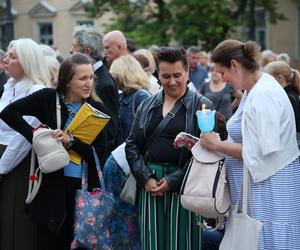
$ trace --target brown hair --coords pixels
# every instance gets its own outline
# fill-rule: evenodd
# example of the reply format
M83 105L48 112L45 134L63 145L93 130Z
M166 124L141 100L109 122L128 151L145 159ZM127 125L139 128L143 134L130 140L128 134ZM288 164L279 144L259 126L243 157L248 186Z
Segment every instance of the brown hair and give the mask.
M275 77L279 75L281 75L284 77L287 84L293 86L299 96L300 94L300 75L298 71L292 68L286 63L282 61L273 61L275 62L271 62L265 66L264 70L268 73Z
M254 72L259 69L259 50L257 45L254 41L249 41L245 43L235 40L226 40L217 45L217 46L213 51L211 56L211 60L215 63L220 64L230 69L231 65L231 60L235 60L241 64L245 69L251 72Z
M84 55L83 53L77 52L75 53L74 53L63 61L60 67L58 75L57 86L56 91L61 94L66 95L66 93L68 89L67 84L71 81L75 74L76 67L77 65L88 64L92 65L91 61L88 56ZM94 100L99 101L100 101L100 99L97 95L95 89L95 84L94 82L92 89L91 96Z

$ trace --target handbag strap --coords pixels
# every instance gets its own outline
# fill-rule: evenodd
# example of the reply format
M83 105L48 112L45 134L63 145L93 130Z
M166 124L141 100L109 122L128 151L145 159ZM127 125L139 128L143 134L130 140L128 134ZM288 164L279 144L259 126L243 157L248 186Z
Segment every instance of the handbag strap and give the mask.
M36 161L36 154L32 146L31 155L30 170L29 179L29 183L27 197L25 201L27 205L28 204L33 200L38 192L39 189L42 181L42 173L38 167L36 170L34 170ZM57 92L56 93L56 112L57 124L57 128L60 128L61 124L61 106L59 100L59 96Z
M103 176L100 165L99 160L99 159L96 152L94 147L92 147L94 158L98 175L101 189L103 190L101 191L106 191L106 189ZM81 178L82 184L82 190L87 191L88 189L88 167L86 161L83 161L82 174L82 180Z
M245 165L243 168L243 191L242 204L242 208L241 212L245 214L247 214L248 212L248 205L249 203L249 214L252 218L253 213L252 208L252 201L250 184L249 171Z
M172 109L171 111L167 113L167 114L161 121L152 134L149 139L148 139L146 144L143 150L143 153L147 153L146 152L150 146L154 141L160 134L162 131L170 121L171 119L175 117L176 113L178 112L182 105L182 102L180 101L178 101Z
M57 128L60 129L61 125L61 106L59 100L59 95L56 91L56 112L57 124Z

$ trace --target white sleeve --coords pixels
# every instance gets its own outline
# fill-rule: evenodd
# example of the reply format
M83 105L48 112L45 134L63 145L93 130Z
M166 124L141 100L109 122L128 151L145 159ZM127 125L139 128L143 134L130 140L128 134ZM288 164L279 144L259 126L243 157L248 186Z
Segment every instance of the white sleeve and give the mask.
M6 174L11 171L26 157L29 152L31 148L31 144L20 134L16 132L9 144L6 148L0 160L0 174ZM31 126L35 127L40 123L37 118L26 116L28 117L24 117L24 118Z
M261 149L263 156L278 151L280 148L280 127L282 110L283 108L278 100L277 101L275 96L274 98L271 93L258 93L253 99L255 107L254 112L254 118L256 126L256 131L258 138L258 143Z

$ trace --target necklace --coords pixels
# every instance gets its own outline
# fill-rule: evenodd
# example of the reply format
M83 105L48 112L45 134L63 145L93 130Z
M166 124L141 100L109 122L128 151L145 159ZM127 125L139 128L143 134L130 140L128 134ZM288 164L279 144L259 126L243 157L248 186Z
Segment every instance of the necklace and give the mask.
M81 107L83 103L73 103L73 104L68 102L63 94L62 97L63 101L66 106L68 110L69 118L73 119Z

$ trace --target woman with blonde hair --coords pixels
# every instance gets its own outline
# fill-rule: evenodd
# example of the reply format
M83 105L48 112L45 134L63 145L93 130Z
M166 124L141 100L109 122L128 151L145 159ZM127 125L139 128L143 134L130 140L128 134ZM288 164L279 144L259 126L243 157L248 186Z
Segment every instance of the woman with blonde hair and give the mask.
M50 77L50 82L52 87L55 88L57 87L57 80L60 63L57 58L57 54L56 54L55 50L48 45L42 44L38 45L40 46L43 52L43 54L45 58L47 67L49 71Z
M288 96L293 108L295 116L296 126L297 133L299 132L300 132L300 101L299 97L300 93L300 75L298 71L290 67L290 65L285 62L281 61L276 61L270 63L265 66L264 70L268 73L272 75L280 84L284 89ZM297 135L297 139L300 135L297 134ZM299 139L298 141L298 147L299 145Z
M151 51L146 49L137 49L133 54L134 57L143 56L147 59L149 63L148 67L144 68L145 71L149 77L149 78L150 83L149 92L153 95L159 92L161 88L161 87L158 82L158 80L153 74L155 73L156 69L156 64L155 59Z
M118 58L114 60L111 66L110 71L118 86L118 87L122 92L119 97L119 123L118 140L119 144L124 142L128 136L133 122L134 114L137 108L142 101L146 98L150 96L149 92L147 91L150 85L148 76L147 75L140 64L133 56L129 55L125 55Z
M120 194L123 186L130 171L125 155L125 141L129 135L132 126L136 111L141 102L148 98L151 94L146 90L149 86L149 78L138 61L131 55L125 55L114 60L110 68L110 72L114 78L119 88L122 92L119 99L120 108L119 109L119 123L118 140L120 145L113 151L105 163L103 172L107 190L113 193L115 200L112 213L110 225L110 235L113 246L111 247L114 249L128 249L137 250L141 249L138 222L138 216L136 207L120 199Z
M35 238L35 227L24 212L24 204L27 193L28 178L30 158L29 152L31 148L30 144L24 137L0 120L0 175L1 179L0 198L0 249L11 250L19 249L30 250L34 250L36 246L34 242ZM7 105L33 93L40 89L50 85L49 73L46 64L41 48L33 40L26 38L10 41L4 62L4 69L6 74L10 77L4 87L4 91L0 101L0 111L2 111ZM28 124L34 127L38 124L38 120L31 116L25 116L24 118Z

